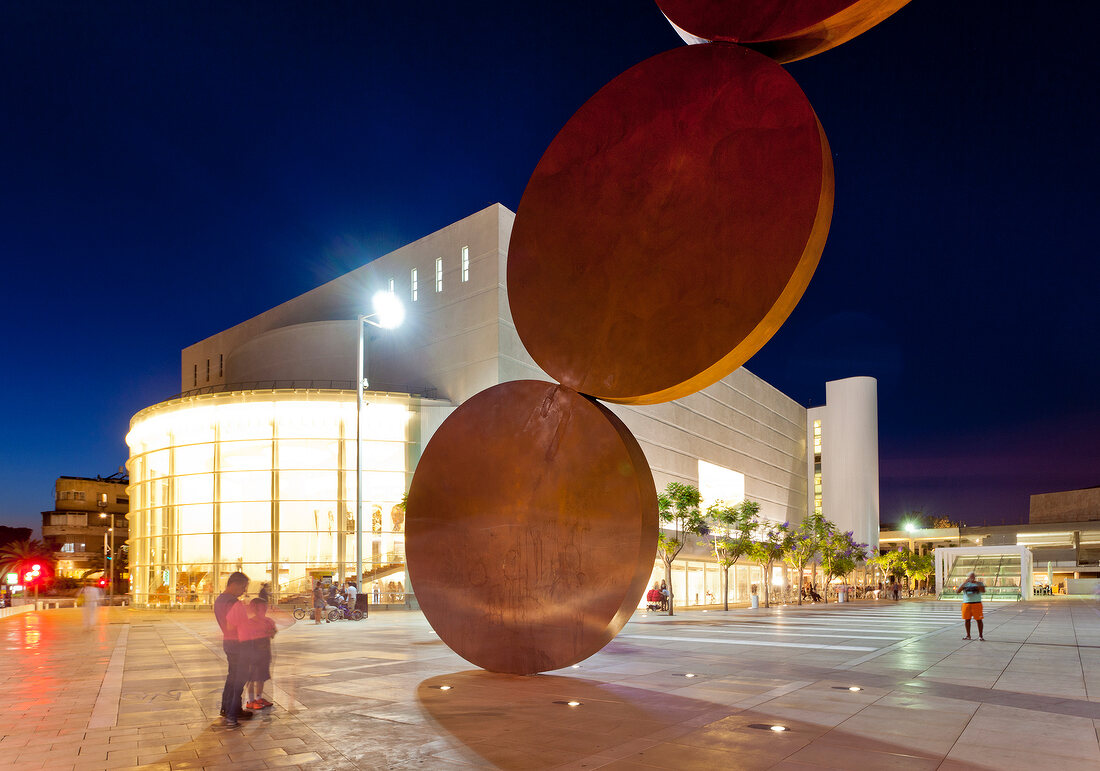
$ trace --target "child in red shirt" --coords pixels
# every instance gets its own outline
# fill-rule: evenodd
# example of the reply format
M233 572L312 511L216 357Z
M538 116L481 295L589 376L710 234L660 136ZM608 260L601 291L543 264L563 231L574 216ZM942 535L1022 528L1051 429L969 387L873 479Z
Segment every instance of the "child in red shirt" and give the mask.
M267 616L268 604L264 599L256 598L249 603L247 621L238 628L239 638L247 648L247 657L249 664L248 686L249 700L245 708L255 710L273 706L273 703L262 697L264 684L270 677L271 649L271 640L276 632L275 622Z

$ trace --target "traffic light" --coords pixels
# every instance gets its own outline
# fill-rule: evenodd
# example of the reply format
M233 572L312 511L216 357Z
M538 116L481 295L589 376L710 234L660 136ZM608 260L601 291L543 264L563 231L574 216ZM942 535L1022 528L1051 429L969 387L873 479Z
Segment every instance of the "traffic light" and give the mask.
M101 578L99 582L99 586L104 587L102 586L106 586L107 582L107 578Z

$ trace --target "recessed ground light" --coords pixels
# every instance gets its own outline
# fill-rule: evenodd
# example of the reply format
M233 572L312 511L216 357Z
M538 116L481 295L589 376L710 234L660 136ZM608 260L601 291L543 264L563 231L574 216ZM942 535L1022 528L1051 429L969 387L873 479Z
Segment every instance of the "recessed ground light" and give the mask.
M706 613L705 609L703 612Z
M759 730L767 730L775 732L786 732L792 730L785 726L777 724L750 724L746 727Z
M855 692L863 690L862 689L862 688L858 686L850 686L847 690Z
M579 664L575 664L570 668L580 668L580 666Z
M431 688L445 691L450 690L454 687L453 686L447 685L440 685L436 686L430 686Z
M565 705L572 707L580 706L582 703L578 701L574 700L566 701L561 700L557 700L552 703L556 704Z
M687 678L693 678L697 676L693 673L686 673L684 676Z

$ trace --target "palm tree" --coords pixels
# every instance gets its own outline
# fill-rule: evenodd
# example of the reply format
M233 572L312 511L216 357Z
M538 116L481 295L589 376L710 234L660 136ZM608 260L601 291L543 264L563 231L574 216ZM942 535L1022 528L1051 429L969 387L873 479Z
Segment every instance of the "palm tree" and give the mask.
M0 548L0 573L15 573L21 581L24 574L32 569L35 564L41 566L41 574L46 575L52 574L53 558L51 551L40 541L32 540L12 542ZM35 588L36 598L38 586L36 583Z

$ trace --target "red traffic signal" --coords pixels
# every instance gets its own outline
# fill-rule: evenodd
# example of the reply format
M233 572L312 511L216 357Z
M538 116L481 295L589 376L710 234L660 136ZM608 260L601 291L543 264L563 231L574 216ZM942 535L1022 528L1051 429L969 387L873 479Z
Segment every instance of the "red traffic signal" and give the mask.
M107 581L105 578L101 578L99 582L99 586L106 586Z

